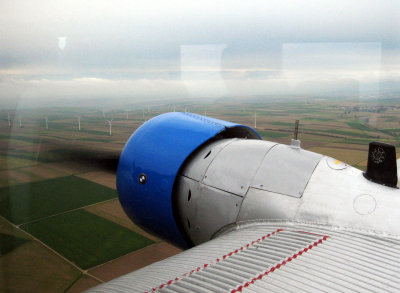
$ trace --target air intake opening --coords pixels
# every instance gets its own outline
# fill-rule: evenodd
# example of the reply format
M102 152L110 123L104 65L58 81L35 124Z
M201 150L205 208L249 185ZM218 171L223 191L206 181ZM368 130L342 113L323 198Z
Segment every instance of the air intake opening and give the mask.
M204 158L205 160L211 153L211 149L206 155Z

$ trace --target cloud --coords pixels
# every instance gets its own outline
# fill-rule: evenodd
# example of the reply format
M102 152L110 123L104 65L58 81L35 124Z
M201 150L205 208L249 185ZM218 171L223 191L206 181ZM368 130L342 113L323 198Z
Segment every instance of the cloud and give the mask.
M400 23L397 15L400 8L400 3L396 1L315 0L265 1L158 1L53 1L48 0L36 1L0 1L0 99L9 99L14 96L26 100L65 98L122 97L209 97L274 94L325 92L335 89L349 88L349 84L359 84L352 89L380 91L384 83L390 81L393 89L399 79L400 61Z

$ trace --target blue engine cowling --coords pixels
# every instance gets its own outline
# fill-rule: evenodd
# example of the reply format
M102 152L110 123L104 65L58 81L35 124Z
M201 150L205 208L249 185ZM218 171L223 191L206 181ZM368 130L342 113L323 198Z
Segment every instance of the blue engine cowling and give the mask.
M203 144L213 139L229 137L260 139L259 135L252 129L246 126L207 117L190 113L173 112L160 115L146 122L134 132L127 142L120 157L117 174L117 188L121 204L125 212L133 222L139 225L147 231L185 249L189 244L176 221L173 209L173 194L175 179L182 165L191 154Z

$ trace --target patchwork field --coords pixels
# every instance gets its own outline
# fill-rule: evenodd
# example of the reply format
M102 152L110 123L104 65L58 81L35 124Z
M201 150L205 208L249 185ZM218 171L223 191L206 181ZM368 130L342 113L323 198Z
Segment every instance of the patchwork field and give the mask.
M74 263L81 268L86 269L108 261L149 245L154 242L126 228L82 210L74 211L55 216L21 226L22 229L34 236Z
M109 262L89 270L89 273L105 281L110 280L124 274L128 273L146 266L150 264L181 252L181 250L165 242L156 243L137 251L132 252L121 258L118 258Z
M15 224L20 224L28 222L52 215L110 199L115 198L116 194L115 190L106 187L83 179L75 176L67 176L58 178L34 182L7 187L0 188L0 214Z
M112 200L94 205L85 208L85 210L89 212L104 218L129 229L146 237L156 242L160 241L158 238L146 232L131 221L124 212L118 199L114 199L116 200Z
M119 203L115 196L115 189L94 182L100 178L109 183L115 182L115 174L101 172L97 173L90 172L76 175L88 178L88 180L75 176L66 176L48 180L41 180L0 189L0 206L4 207L5 203L12 197L14 205L10 213L16 215L13 220L21 218L21 213L24 209L17 208L17 203L30 203L25 208L25 220L30 219L29 224L17 226L0 216L0 292L31 292L32 288L41 292L81 292L104 281L86 272L86 268L103 264L115 258L122 259L137 249L141 249L155 242L133 231L140 230L126 217L121 208L112 208L114 221L89 213L84 210L114 202L117 207ZM66 164L67 169L63 169L62 162L47 164L39 164L26 170L36 173L40 178L63 174L73 171L68 169L71 164ZM35 214L30 211L35 201L37 206L51 194L55 187L60 200L55 203L44 204ZM49 266L46 259L54 263L60 273L51 275L48 270ZM35 274L18 267L18 265L27 265L29 269L35 268ZM118 218L123 218L129 228L119 224ZM21 168L5 174L9 175L27 168ZM16 262L26 256L25 262ZM36 257L45 257L41 261L37 261ZM28 176L26 180L33 179Z
M6 234L0 233L0 257L13 250L19 246L27 242L28 240L26 239L13 236Z
M71 284L69 288L68 288L63 292L74 293L78 293L86 290L99 284L101 284L101 282L87 275L81 275L80 277Z
M73 281L77 279L80 274L79 270L75 268L41 244L35 241L29 241L6 254L0 257L0 291L5 292L62 292L68 288Z
M77 176L96 183L106 186L115 190L116 188L116 182L114 176L110 176L110 172L100 171L92 171L94 172L89 172L77 175Z
M31 237L26 233L14 225L12 224L2 217L0 217L0 233L5 234L12 236L19 237L17 238L31 239ZM1 241L0 244L1 246Z

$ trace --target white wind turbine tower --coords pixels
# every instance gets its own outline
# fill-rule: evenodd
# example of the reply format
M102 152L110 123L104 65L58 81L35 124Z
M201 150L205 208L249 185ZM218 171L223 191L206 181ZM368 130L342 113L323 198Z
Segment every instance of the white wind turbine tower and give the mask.
M112 134L112 120L114 119L109 119L111 120L105 120L108 122L109 126L109 136L113 135Z
M81 116L76 117L78 118L78 131L81 131Z
M8 117L8 124L9 128L11 128L11 124L9 111L8 113L7 111Z
M255 111L254 117L255 121L254 119L254 127L256 130L257 126L257 115Z
M47 131L48 129L48 118L46 115L45 120L45 127Z
M126 120L129 120L129 110L125 110L126 114Z
M19 127L22 128L23 126L21 118L21 116L19 113Z

